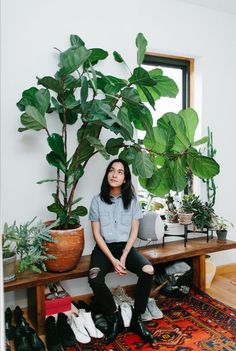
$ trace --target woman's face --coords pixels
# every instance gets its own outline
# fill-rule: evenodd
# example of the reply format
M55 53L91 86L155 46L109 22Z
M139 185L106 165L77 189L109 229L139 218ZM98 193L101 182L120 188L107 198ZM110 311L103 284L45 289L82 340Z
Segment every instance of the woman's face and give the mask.
M108 173L108 183L111 188L121 188L122 184L125 183L125 178L124 167L122 163L120 162L114 162L111 166Z

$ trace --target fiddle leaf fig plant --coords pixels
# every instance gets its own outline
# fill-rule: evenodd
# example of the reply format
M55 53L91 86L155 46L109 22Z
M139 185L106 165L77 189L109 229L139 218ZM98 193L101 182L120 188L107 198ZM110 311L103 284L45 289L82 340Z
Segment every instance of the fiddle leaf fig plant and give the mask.
M126 77L118 77L101 72L98 66L98 62L106 60L108 52L100 48L86 48L84 41L77 35L70 35L70 48L58 54L58 69L54 75L37 78L38 87L31 87L24 91L20 100L17 105L22 113L20 118L22 126L18 131L23 132L30 130L37 132L44 132L49 149L46 159L49 165L55 169L55 178L39 181L40 184L44 182L55 182L55 189L52 194L53 202L48 206L48 210L56 214L60 228L64 229L79 225L79 217L87 214L87 209L79 204L82 198L78 196L77 187L88 161L98 152L106 159L116 155L126 160L132 167L132 171L139 179L142 186L156 196L163 196L172 190L177 191L183 190L187 183L187 174L189 170L195 175L203 179L211 178L219 172L219 166L214 159L201 155L196 146L207 141L207 138L197 141L193 140L198 123L197 113L192 109L183 110L176 114L170 112L161 117L154 126L152 115L155 111L155 102L163 96L174 98L178 92L178 87L174 81L164 75L162 70L158 68L148 71L141 67L147 47L147 41L141 32L136 37L137 55L137 66L130 69L119 52L114 51L113 55L116 65L124 65L127 70ZM109 130L114 135L105 143L101 140L100 136L103 129ZM137 140L134 129L145 130L145 136L143 140ZM58 123L54 131L50 130L48 121L51 115L54 120L54 126ZM71 153L71 146L76 138L77 142L74 149Z

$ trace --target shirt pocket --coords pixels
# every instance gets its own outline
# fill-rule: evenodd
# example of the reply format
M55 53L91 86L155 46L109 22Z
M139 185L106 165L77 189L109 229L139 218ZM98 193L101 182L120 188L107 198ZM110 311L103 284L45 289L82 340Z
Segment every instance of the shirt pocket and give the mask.
M125 212L122 212L121 215L121 224L128 227L129 226L131 226L131 216Z
M106 226L110 224L110 219L109 212L104 212L100 214L100 221L102 226Z

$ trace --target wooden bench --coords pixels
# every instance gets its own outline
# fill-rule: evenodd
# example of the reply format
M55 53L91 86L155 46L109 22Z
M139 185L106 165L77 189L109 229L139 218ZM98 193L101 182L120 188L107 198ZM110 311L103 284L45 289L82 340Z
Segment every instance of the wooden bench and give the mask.
M166 243L164 247L161 244L157 245L151 245L138 248L138 250L154 264L178 260L183 259L192 258L194 271L194 284L202 290L205 291L205 255L213 252L217 252L236 248L236 242L227 240L225 243L219 243L215 238L207 242L205 238L189 239L185 248L184 245L183 240L174 241ZM34 326L40 335L44 334L45 316L45 289L47 284L51 282L56 282L88 276L90 258L90 254L82 257L77 267L72 271L61 273L57 273L43 272L39 274L29 272L19 273L17 275L17 280L4 284L4 288L5 292L12 291L19 289L27 289L28 309L28 315Z

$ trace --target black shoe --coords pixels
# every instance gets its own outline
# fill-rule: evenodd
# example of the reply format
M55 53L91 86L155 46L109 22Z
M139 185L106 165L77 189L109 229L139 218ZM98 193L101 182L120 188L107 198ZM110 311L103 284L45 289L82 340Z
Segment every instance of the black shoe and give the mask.
M34 351L45 351L45 347L43 342L42 341L36 333L34 329L30 327L29 327L27 331L26 330L26 335L31 346Z
M119 310L112 315L113 316L108 316L107 319L109 326L109 331L107 335L106 335L104 339L104 343L108 344L115 340L118 334L123 331L124 327L123 321L120 310Z
M28 340L27 336L16 336L14 340L14 343L15 351L34 351L34 350L31 346Z
M141 319L141 315L137 315L133 313L130 324L130 327L131 331L132 331L140 336L144 341L148 342L153 343L155 339L153 335L147 330L143 323Z
M16 324L17 324L23 319L21 318L25 318L23 316L23 312L19 306L16 306L14 310L14 319Z
M15 336L15 328L16 327L12 326L12 312L10 308L8 307L5 311L5 328L6 336L8 340L13 340Z
M60 336L62 346L65 348L66 347L75 346L76 344L76 339L75 335L73 331L68 323L68 319L67 315L63 313L59 313L58 315L57 324L57 329Z
M85 302L81 300L79 300L76 302L74 301L72 302L77 309L80 310L78 309L83 309L87 312L91 312L91 308L90 305L89 305Z
M48 351L60 351L61 349L61 345L59 336L58 331L56 325L55 318L52 316L50 316L46 318L45 330L46 332L46 343Z

